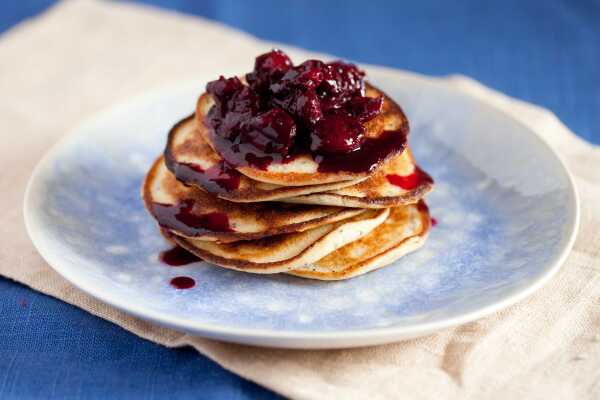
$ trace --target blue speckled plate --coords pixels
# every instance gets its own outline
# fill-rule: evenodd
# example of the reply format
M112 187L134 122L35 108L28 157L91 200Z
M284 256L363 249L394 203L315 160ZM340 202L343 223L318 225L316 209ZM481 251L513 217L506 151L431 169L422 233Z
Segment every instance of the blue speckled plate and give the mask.
M137 316L176 329L215 339L268 346L310 348L346 347L383 343L417 336L478 318L515 302L536 290L557 271L572 245L578 222L578 198L567 170L551 149L530 130L506 115L458 91L452 90L441 82L386 73L371 73L372 81L403 105L411 122L410 144L418 161L436 180L435 191L427 198L437 222L423 248L380 270L343 282L319 282L284 275L258 276L222 269L201 262L178 268L164 266L156 256L169 247L160 235L154 220L145 212L139 195L140 183L151 162L162 151L169 126L193 110L196 97L204 86L202 82L167 88L137 98L109 110L79 127L50 151L33 172L25 199L25 217L29 234L41 254L53 268L79 288L101 300ZM169 285L170 278L181 275L192 276L198 284L191 290L176 290Z

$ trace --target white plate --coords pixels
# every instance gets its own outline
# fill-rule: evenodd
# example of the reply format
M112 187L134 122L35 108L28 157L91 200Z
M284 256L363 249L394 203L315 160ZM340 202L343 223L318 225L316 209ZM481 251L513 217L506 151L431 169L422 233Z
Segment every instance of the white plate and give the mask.
M505 114L439 82L403 75L370 73L371 80L403 106L411 122L410 144L418 161L436 180L436 189L427 199L437 223L424 248L381 270L343 282L317 282L289 276L257 276L226 270L202 263L176 268L160 264L157 253L168 248L139 198L140 183L152 160L162 152L169 126L192 111L203 81L155 91L113 108L83 124L51 150L33 172L25 198L25 218L28 231L39 252L54 269L80 289L105 302L137 316L181 331L221 340L268 346L304 348L326 348L371 345L415 337L478 318L514 303L536 290L557 271L572 246L578 223L578 198L569 174L557 156L535 133ZM172 277L184 275L194 278L198 284L190 290L176 290L168 284Z

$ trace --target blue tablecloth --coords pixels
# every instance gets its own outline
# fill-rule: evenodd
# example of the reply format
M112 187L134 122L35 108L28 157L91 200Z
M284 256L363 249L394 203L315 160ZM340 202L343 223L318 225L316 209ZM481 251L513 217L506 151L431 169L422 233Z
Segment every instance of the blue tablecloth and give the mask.
M550 108L577 134L595 143L600 143L600 130L594 129L600 122L600 1L473 1L461 3L425 0L403 4L378 1L330 1L326 2L236 1L148 0L144 2L218 20L266 39L275 40L364 62L386 65L436 75L456 73L466 74L510 95ZM0 399L49 398L53 399L212 398L238 399L273 398L277 396L224 370L191 349L167 349L138 338L112 324L92 316L83 311L0 278ZM4 31L25 18L42 11L54 1L48 0L0 2L0 31Z

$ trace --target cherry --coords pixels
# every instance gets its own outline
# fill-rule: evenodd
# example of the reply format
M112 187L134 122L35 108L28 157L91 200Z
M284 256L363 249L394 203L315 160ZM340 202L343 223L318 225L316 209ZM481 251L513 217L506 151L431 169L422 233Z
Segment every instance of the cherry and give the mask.
M246 75L246 79L251 88L259 92L263 92L267 91L270 84L277 81L292 67L292 63L289 57L284 53L277 49L275 49L270 52L261 55L256 58L255 61L254 71Z
M228 78L227 79L222 76L220 76L218 80L212 81L208 83L206 87L206 91L213 96L216 101L222 104L226 103L235 93L242 90L244 86L240 80L236 77Z
M293 98L290 107L290 109L294 115L301 119L302 122L307 126L313 126L322 116L322 111L320 105L320 100L314 91L307 91L305 92L297 92Z
M359 70L354 64L347 64L340 61L336 61L328 64L330 73L334 76L339 90L351 94L362 94L364 90L364 72Z
M271 85L271 90L274 94L279 96L289 94L294 89L298 89L305 91L315 89L320 84L324 77L322 69L316 66L316 63L312 62L313 63L305 63L288 70L283 76L280 81Z
M284 72L291 68L292 64L291 60L285 53L278 49L271 50L272 51L256 57L254 71L257 72L263 72L272 73L275 71L279 71Z
M289 95L282 98L273 98L272 103L276 106L282 108L295 117L300 125L305 128L311 128L323 115L320 100L318 96L314 90L308 90L304 91L300 90L296 90Z
M246 128L241 137L241 142L250 144L266 153L277 153L286 155L293 144L296 133L296 124L293 118L283 110L279 108L275 108L254 117L247 122Z
M299 66L307 69L314 68L323 69L326 65L323 61L314 59L309 59L300 64Z
M364 140L364 127L357 118L341 113L326 116L317 123L311 137L311 150L316 153L323 154L341 154L350 152L359 148Z
M360 71L354 64L346 64L340 61L327 64L323 69L324 78L318 90L322 97L327 97L330 99L329 104L331 108L337 108L351 97L355 95L362 95L364 92L364 72Z
M362 97L355 97L351 99L346 103L345 107L348 112L352 115L360 119L361 122L365 122L370 120L376 117L381 112L383 104L383 97L381 96L376 98Z

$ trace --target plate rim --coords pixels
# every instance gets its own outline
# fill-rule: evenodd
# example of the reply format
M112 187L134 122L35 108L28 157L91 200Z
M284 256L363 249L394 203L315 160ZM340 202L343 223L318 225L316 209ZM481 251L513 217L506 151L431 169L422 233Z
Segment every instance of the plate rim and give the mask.
M163 85L133 96L104 109L83 120L55 143L36 164L26 185L23 204L23 213L26 230L36 250L52 269L77 288L96 299L130 315L185 333L228 342L284 348L320 349L331 348L346 348L387 343L422 336L432 332L474 321L517 303L532 294L548 282L560 269L571 251L579 229L581 209L580 199L573 176L562 157L549 145L547 141L526 125L503 110L483 101L474 95L452 86L437 78L425 78L415 74L407 73L405 78L419 80L423 84L433 84L461 96L467 96L483 106L512 120L537 141L557 160L560 168L567 178L569 195L573 198L574 209L568 211L573 215L566 230L568 237L559 254L547 263L548 267L528 285L513 292L498 301L465 313L428 322L416 322L411 325L378 327L320 332L290 330L286 331L258 328L240 328L211 323L192 322L180 317L173 317L166 312L150 311L142 306L122 303L105 292L95 290L94 285L88 285L71 275L61 267L61 260L55 259L42 243L42 229L36 229L32 195L33 188L45 168L57 155L62 147L79 136L78 133L86 127L121 108L129 106L137 101L159 96L166 91L184 90L200 80L191 80L175 84Z

